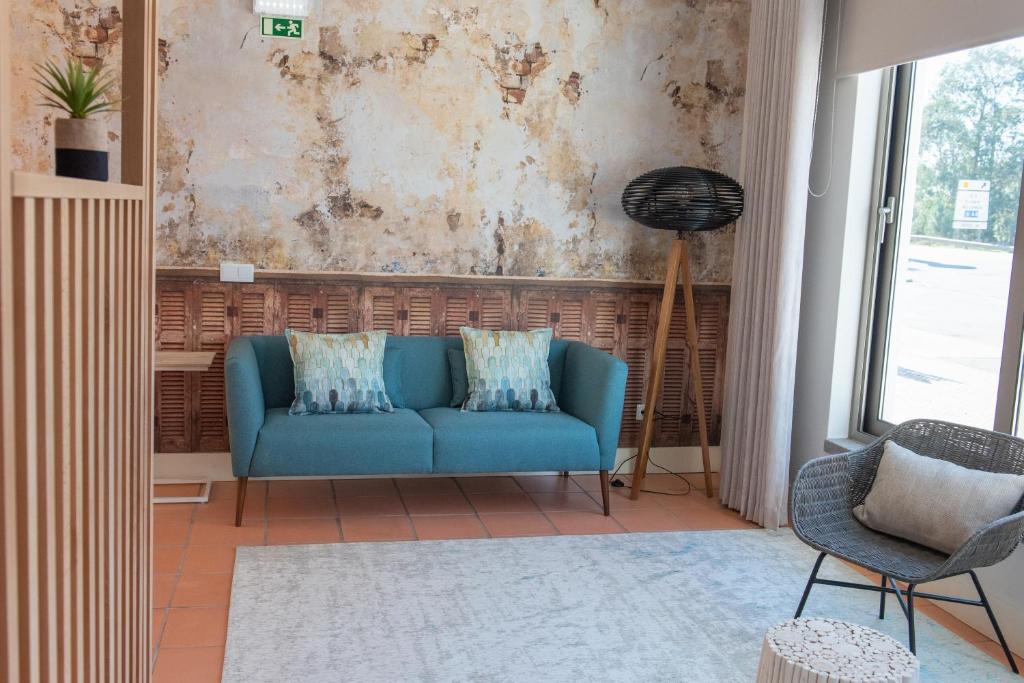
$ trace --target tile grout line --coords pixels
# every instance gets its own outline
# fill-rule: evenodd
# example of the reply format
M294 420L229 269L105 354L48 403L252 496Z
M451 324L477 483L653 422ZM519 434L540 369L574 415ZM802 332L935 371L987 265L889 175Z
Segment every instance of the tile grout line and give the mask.
M164 618L157 641L152 647L153 650L151 666L155 669L158 656L162 645L162 641L170 616L170 611L174 596L181 578L183 570L184 556L191 544L194 518L196 513L195 503L191 503L192 507L186 521L186 532L184 541L182 557L179 561L178 571L173 574L167 574L174 577L168 597L167 604L160 609L164 609Z
M493 536L480 517L479 511L473 503L457 477L452 477L453 481L472 511L473 511L473 516L484 533L486 538L493 538Z
M413 523L411 513L410 513L406 504L405 497L397 483L392 477L392 482L398 493L400 502L402 505L409 526L412 532L413 540L420 540L415 526Z
M335 480L331 479L329 483L335 514L335 522L339 537L340 542L345 542L344 534L341 521L341 511L338 502L338 494L335 487Z

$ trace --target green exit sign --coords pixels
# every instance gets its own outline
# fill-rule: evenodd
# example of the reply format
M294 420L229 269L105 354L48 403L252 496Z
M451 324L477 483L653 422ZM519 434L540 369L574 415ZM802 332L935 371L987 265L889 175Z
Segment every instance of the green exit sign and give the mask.
M298 39L302 37L303 33L303 19L267 16L261 17L261 35L266 36Z

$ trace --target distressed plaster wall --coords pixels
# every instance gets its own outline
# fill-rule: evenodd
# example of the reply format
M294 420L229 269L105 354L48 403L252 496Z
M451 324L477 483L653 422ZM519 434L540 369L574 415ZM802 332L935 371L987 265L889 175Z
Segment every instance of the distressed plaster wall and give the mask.
M229 259L255 263L260 268L652 279L661 276L669 236L632 224L619 208L620 191L632 177L656 167L686 163L738 174L749 0L517 0L319 0L301 41L261 38L249 0L160 0L161 63L159 140L158 263L201 267ZM15 0L22 10L52 18L23 31L18 40L48 36L40 50L75 49L77 27L63 19L75 4L66 0ZM732 230L693 237L694 277L701 282L730 281ZM26 166L40 168L49 142L36 140L17 150ZM24 131L47 129L37 121L23 124ZM100 11L84 0L85 13Z

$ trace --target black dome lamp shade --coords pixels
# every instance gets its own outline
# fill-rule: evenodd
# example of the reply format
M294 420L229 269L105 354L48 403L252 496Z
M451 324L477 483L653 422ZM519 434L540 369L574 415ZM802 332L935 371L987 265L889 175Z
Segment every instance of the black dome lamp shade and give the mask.
M647 227L676 231L678 238L672 241L653 352L650 363L641 430L641 436L631 489L631 499L637 499L642 490L654 431L655 409L659 397L676 290L681 275L690 363L690 379L693 387L705 478L705 490L708 497L713 495L707 422L698 348L696 319L687 242L681 238L683 232L707 231L723 227L737 220L742 213L744 205L743 189L734 179L714 171L690 167L672 167L655 170L639 176L628 184L622 195L622 207L629 217Z
M622 195L622 206L627 215L638 223L652 228L679 231L704 231L717 229L737 220L743 211L744 196L742 187L730 177L714 171L684 166L659 169L641 175L628 184Z

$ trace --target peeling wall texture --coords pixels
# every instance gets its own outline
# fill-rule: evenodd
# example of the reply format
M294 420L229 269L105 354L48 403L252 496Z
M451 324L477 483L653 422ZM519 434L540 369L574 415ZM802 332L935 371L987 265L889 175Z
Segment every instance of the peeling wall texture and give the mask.
M262 38L248 0L161 0L158 261L161 265L208 266L232 259L275 269L660 279L671 235L632 224L619 207L620 192L631 178L653 168L686 163L738 174L749 0L517 0L319 0L300 40ZM89 50L80 42L105 11L96 0L16 0L32 17L16 39L46 41L37 50ZM691 237L695 280L728 283L731 271L732 229ZM38 168L50 142L37 139L17 149L24 166ZM21 131L49 130L39 111ZM102 58L116 59L117 48L108 31ZM18 115L27 108L19 95Z

